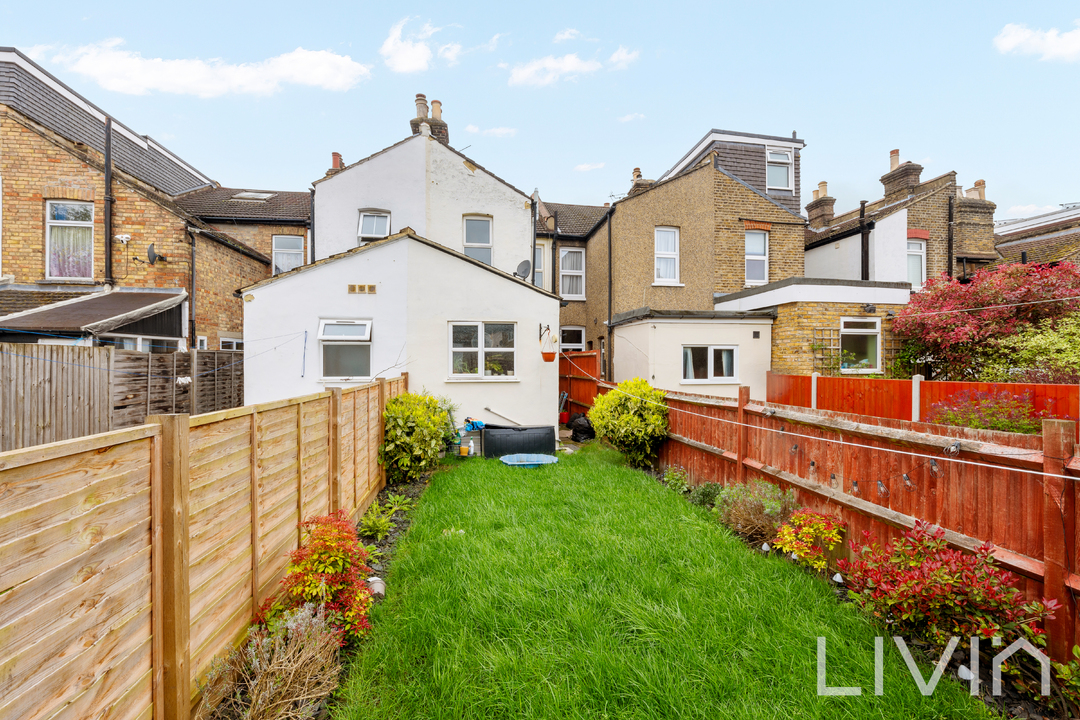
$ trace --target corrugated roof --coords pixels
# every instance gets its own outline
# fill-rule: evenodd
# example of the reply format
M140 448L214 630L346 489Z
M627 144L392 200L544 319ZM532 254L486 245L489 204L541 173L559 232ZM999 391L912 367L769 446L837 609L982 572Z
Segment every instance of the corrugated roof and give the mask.
M65 331L63 332L87 332L98 334L155 315L178 305L187 299L187 293L122 292L116 291L105 293L94 293L87 299L57 307L46 306L39 310L7 320L0 319L0 329Z
M0 288L0 317L29 310L91 294L87 292L45 291Z
M262 220L275 219L301 221L307 221L311 215L311 197L309 192L252 190L220 187L209 187L188 192L176 197L175 202L186 211L200 218L225 218L237 220ZM270 195L264 200L240 200L234 199L239 193L254 193Z
M560 235L568 235L585 236L601 221L610 208L601 206L580 205L559 203L544 201L544 205L550 211L557 214L559 226L558 231ZM553 232L548 230L544 218L537 216L536 234L549 235Z

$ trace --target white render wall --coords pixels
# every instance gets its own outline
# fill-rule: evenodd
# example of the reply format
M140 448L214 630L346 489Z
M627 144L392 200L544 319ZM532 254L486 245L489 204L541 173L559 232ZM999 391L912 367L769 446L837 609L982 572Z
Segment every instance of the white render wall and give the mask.
M794 302L807 302L857 304L907 304L910 299L910 290L906 287L901 288L849 286L843 285L789 285L742 297L728 300L721 299L713 304L716 311L751 311Z
M870 255L869 260L870 280L881 282L907 282L907 210L903 209L876 223L874 229L869 232ZM860 235L853 235L805 252L805 277L816 278L861 280L861 239Z
M615 327L615 382L638 377L647 379L653 386L664 390L725 397L737 397L739 385L749 385L752 399L766 399L766 373L771 367L771 319L731 319L673 320L651 319ZM738 376L734 382L687 382L682 379L682 348L686 345L733 345L738 347ZM753 338L753 331L759 331L759 338Z
M855 235L820 246L805 252L805 276L813 278L840 279L861 280L861 236ZM871 243L873 239L873 231L871 231Z

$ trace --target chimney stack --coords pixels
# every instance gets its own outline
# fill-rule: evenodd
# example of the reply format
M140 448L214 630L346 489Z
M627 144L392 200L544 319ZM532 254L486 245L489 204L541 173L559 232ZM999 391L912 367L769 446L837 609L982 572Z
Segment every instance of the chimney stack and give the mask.
M984 200L986 199L985 192L985 181L981 179L975 182L974 186L966 191L966 197L973 199Z
M895 149L890 152L890 171L879 178L884 187L885 200L889 202L899 199L901 196L911 194L916 186L919 185L923 166L908 161L900 164L899 150Z
M424 94L418 92L416 99L417 116L409 121L413 136L421 134L421 125L426 124L430 131L430 135L443 144L449 145L448 125L442 120L442 103L436 99L431 102L431 117L428 116L428 103Z
M335 174L344 168L344 163L341 154L337 152L332 152L332 156L331 167L326 171L326 176L330 176Z
M643 178L640 168L634 168L632 175L632 185L628 195L629 196L635 195L648 189L655 184L655 181L646 179Z
M899 157L899 149L895 149L890 152L890 173L898 168L900 164Z
M814 193L814 200L806 206L810 229L818 230L826 227L833 222L835 199L828 196L827 182L821 181Z

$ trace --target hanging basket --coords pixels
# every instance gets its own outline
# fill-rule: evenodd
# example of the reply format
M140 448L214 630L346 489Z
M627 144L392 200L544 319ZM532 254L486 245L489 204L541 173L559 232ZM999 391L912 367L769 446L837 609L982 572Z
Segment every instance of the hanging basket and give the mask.
M556 352L542 352L542 358L544 362L553 362L556 357Z
M556 351L555 346L550 329L545 329L542 334L541 345L541 354L544 362L553 362L556 357Z

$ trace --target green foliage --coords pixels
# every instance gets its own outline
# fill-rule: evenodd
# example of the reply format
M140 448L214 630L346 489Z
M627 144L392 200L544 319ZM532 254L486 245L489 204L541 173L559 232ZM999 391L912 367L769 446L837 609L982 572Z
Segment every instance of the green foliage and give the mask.
M387 536L395 525L392 521L392 515L375 500L360 521L359 532L361 536L374 538L380 541Z
M598 436L608 441L625 455L629 464L634 467L650 467L656 457L660 443L666 438L668 428L667 409L664 393L651 387L644 379L625 380L607 394L596 397L588 416Z
M384 414L385 431L383 442L379 449L379 462L386 466L387 481L391 484L415 479L437 467L439 453L445 446L445 432L449 421L446 410L440 408L438 399L430 396L406 393L388 400Z
M661 480L671 489L680 494L686 493L690 491L689 482L689 474L687 470L679 466L670 466L665 469Z
M824 571L827 566L826 550L833 550L840 542L847 526L844 520L813 511L808 508L803 508L794 512L778 529L774 544L777 549L790 553L796 561L819 571Z
M762 480L744 484L718 488L715 495L713 511L719 521L747 542L756 543L773 538L779 526L786 521L797 506L794 491L784 491L776 485Z
M403 494L396 494L388 493L384 505L386 515L392 517L398 512L407 512L413 508L415 501Z
M688 500L693 504L704 507L712 507L723 488L723 485L716 483L704 483L692 489Z
M927 421L932 423L1028 434L1040 434L1043 419L1052 419L1053 415L1048 409L1036 413L1030 390L1017 395L1005 389L999 392L985 392L965 390L931 406L927 415Z
M1034 370L1048 374L1055 373L1076 376L1080 371L1080 313L1073 313L1058 320L1044 319L1035 325L1027 326L1014 335L998 339L996 343L997 351L983 368L980 379L989 382L1002 382L1033 381L1024 376Z
M438 409L446 414L446 421L442 429L443 441L448 444L461 440L458 434L454 417L460 406L454 403L450 397L446 396L436 396L437 405Z

